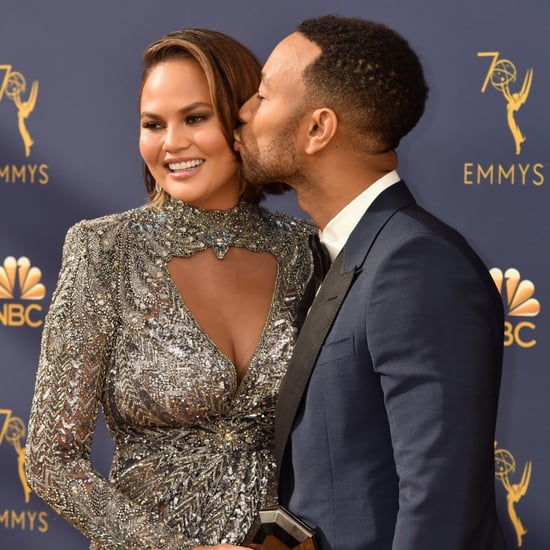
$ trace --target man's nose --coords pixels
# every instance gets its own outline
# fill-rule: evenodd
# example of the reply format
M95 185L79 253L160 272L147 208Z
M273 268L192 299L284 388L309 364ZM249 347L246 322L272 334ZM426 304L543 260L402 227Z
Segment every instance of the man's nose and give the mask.
M252 95L241 107L239 111L239 121L242 123L246 123L251 119L253 101L256 95Z

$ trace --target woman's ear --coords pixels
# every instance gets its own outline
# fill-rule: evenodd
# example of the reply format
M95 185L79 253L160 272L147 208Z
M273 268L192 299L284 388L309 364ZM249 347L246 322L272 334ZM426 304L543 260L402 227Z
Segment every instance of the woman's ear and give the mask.
M336 133L338 125L338 119L335 112L331 109L327 108L319 108L314 111L311 116L309 125L307 138L304 150L308 154L314 154L325 148L330 142Z

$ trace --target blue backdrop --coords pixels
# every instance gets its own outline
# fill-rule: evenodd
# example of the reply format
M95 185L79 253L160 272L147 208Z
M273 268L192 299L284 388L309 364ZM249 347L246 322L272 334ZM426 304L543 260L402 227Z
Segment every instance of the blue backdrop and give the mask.
M550 80L546 39L550 4L539 0L465 0L456 3L437 0L281 0L269 3L256 0L146 1L2 0L0 7L0 548L30 549L88 548L87 540L55 514L29 490L21 467L43 321L59 271L64 234L73 222L137 206L145 200L138 149L138 93L143 48L168 31L187 26L210 27L227 33L247 44L263 62L274 45L304 18L328 13L369 18L385 22L405 35L420 55L432 90L424 119L400 147L400 171L420 203L460 230L483 257L500 288L507 314L505 362L495 450L497 498L509 549L546 550L550 547L550 472L548 468L550 422L547 305L550 301L549 269L544 236L550 230L546 210L550 115ZM111 446L101 425L94 446L94 460L99 471L108 472ZM292 195L267 201L272 208L300 214ZM448 492L455 490L453 478L448 480Z

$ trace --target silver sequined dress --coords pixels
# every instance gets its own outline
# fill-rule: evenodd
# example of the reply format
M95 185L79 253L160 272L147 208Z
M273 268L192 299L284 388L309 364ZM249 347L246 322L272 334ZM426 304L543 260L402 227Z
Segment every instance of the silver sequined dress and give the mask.
M92 549L189 549L197 544L240 543L259 508L274 502L273 418L275 398L295 341L294 314L311 269L307 235L312 230L306 223L243 203L229 213L201 211L172 199L161 208L146 207L76 224L67 234L59 280L45 324L26 450L26 470L30 485L49 505L92 540ZM256 351L239 386L234 367L199 326L183 302L166 268L172 256L186 256L210 246L221 258L230 245L271 252L279 262L276 284L269 316ZM97 473L91 465L89 452L99 405L116 446L109 481Z

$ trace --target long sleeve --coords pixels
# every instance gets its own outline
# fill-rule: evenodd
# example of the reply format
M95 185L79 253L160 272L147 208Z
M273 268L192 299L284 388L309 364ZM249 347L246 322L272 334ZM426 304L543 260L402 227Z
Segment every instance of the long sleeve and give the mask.
M502 346L502 325L501 304L486 272L471 255L439 238L419 234L410 236L402 248L396 249L377 273L367 316L371 321L367 329L375 370L379 373L391 434L395 464L399 478L399 505L392 549L439 548L444 544L449 549L490 548L493 533L488 520L494 507L493 443L500 374L500 350Z
M43 331L41 352L29 424L25 467L29 483L35 492L57 512L92 540L94 548L119 549L192 548L196 541L184 541L164 524L153 522L146 512L122 494L106 479L93 469L90 459L90 448L118 322L117 293L117 248L121 243L110 242L102 231L81 222L69 230L64 247L62 267Z

